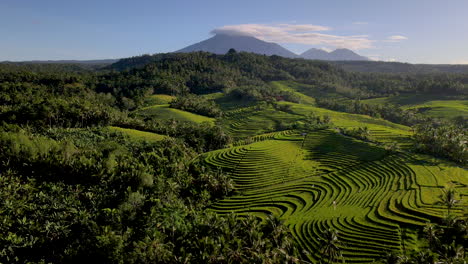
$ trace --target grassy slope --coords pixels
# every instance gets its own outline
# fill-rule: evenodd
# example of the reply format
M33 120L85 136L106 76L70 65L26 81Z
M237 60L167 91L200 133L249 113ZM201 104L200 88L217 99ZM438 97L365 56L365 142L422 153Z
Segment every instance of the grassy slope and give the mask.
M149 106L154 105L160 105L167 104L174 100L176 97L174 96L162 94L155 94L146 98L145 103L145 105Z
M371 104L380 104L389 103L401 106L407 109L420 109L421 113L430 117L443 118L451 119L457 116L461 116L468 117L468 100L455 100L448 98L442 98L438 95L427 95L415 94L413 95L403 95L390 97L386 97L364 100L362 101Z
M156 141L160 141L165 139L169 137L162 135L154 133L136 130L134 129L130 129L118 127L110 126L109 129L115 131L121 132L125 134L134 139L141 140L146 140L151 142Z
M184 111L178 109L170 108L168 104L161 105L154 105L142 108L136 111L136 114L144 116L154 116L160 119L174 119L182 121L190 121L200 123L205 122L214 123L215 119L208 117Z
M298 91L298 87L295 86L295 83L291 82L279 81L275 81L270 83L270 85L271 85L285 91L291 92L300 98L300 103L303 104L314 105L316 100L312 97Z

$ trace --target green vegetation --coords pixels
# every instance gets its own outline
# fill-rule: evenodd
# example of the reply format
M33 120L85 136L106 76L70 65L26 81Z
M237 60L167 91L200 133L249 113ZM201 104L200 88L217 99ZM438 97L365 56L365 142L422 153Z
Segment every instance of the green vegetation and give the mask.
M169 103L170 107L175 108L194 113L211 117L218 117L222 116L222 112L216 103L203 97L194 95L187 95L185 96L180 96Z
M211 207L214 212L225 213L252 214L264 218L271 214L283 219L302 248L306 250L305 256L314 262L322 258L329 259L331 252L322 256L323 246L320 238L327 229L337 229L344 244L340 246L347 262L367 263L380 259L384 252L396 251L401 253L405 249L422 250L418 240L418 231L429 221L436 221L445 215L446 209L431 197L443 194L439 184L448 184L462 180L463 184L456 187L464 196L468 195L466 184L467 175L464 169L442 164L427 164L425 158L401 153L390 153L382 148L345 137L329 130L310 132L306 135L290 134L277 138L271 138L260 142L207 153L206 161L216 167L222 167L229 173L234 181L235 193L230 197L217 202ZM462 204L452 206L452 213L462 216L466 201ZM451 171L447 178L432 173L439 169ZM437 176L437 183L430 180ZM403 237L403 229L407 236Z
M468 104L465 97L461 97L458 100L457 97L446 97L438 95L412 94L414 95L403 95L363 100L363 102L376 105L389 103L395 105L403 107L404 109L413 110L420 113L425 116L434 118L447 119L456 119L457 117L468 118ZM465 100L460 100L462 98Z
M144 117L151 117L162 120L168 120L173 119L181 121L189 121L199 123L206 122L210 123L214 123L214 119L209 117L204 116L181 110L172 108L170 108L168 104L164 105L156 105L142 108L138 110L135 114L136 115Z
M436 261L458 263L465 255L468 186L466 121L463 116L468 84L467 74L379 74L347 72L329 63L233 52L224 55L204 53L148 55L126 59L98 70L67 65L0 65L0 263L278 263L371 263L378 260L387 263L430 263ZM452 108L440 114L441 120L433 112L439 107Z
M148 96L145 100L145 105L149 106L154 105L161 105L168 104L176 98L177 97L169 95L161 94L155 94Z
M118 127L110 126L109 129L120 132L129 136L136 139L151 141L159 141L163 140L167 138L167 136L161 135L154 133L146 132L133 129L122 128Z

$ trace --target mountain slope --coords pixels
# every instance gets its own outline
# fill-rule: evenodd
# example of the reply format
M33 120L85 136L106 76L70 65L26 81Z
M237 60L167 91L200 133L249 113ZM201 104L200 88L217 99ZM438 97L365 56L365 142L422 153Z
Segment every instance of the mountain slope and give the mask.
M348 49L337 49L331 52L328 52L320 49L312 48L311 48L300 55L300 57L307 59L319 60L340 61L366 61L370 60L367 57L361 56L352 51Z
M304 58L304 59L323 60L329 60L329 55L330 55L327 51L320 49L315 48L311 48L300 55L300 57Z
M217 34L211 38L176 51L185 53L189 52L200 51L204 51L213 53L218 54L225 54L232 48L238 51L252 52L253 53L268 55L268 56L275 55L291 58L296 58L299 56L275 43L266 42L253 37L247 36L233 35Z

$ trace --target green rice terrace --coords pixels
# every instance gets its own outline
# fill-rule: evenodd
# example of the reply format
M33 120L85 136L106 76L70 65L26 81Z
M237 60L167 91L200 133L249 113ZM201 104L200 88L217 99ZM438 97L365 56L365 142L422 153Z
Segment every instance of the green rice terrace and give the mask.
M384 252L401 251L408 249L417 249L422 246L420 230L429 222L439 222L447 213L446 208L437 202L445 187L452 186L461 194L463 203L452 210L458 215L467 215L468 175L466 169L446 161L405 151L411 144L411 128L363 115L343 113L316 107L309 97L302 94L301 98L306 98L304 103L279 102L290 107L288 112L278 111L270 107L260 108L253 106L243 107L228 111L223 119L219 120L237 140L231 148L217 150L204 154L205 161L212 166L226 170L234 181L235 190L232 195L213 204L209 209L220 214L234 213L240 216L252 214L261 219L265 219L270 215L278 216L289 228L306 258L315 263L320 259L320 236L324 230L331 228L337 230L344 245L344 257L347 263L370 263L381 258ZM366 142L349 137L332 128L312 131L287 130L279 132L272 132L274 125L296 123L311 112L321 116L326 115L330 117L335 127L353 128L367 126L373 142ZM394 142L400 147L400 151L390 151L384 146Z
M384 251L402 250L403 247L412 248L418 247L417 231L429 221L435 221L446 213L446 209L436 204L438 196L445 185L453 184L464 197L468 196L467 179L466 170L439 161L405 153L389 153L382 148L340 135L335 130L320 130L303 135L293 132L273 133L262 136L263 141L211 152L205 155L206 161L211 165L228 170L235 182L235 194L214 204L210 209L219 213L253 214L263 219L272 214L280 217L290 229L294 237L311 261L318 260L319 245L318 238L323 230L330 228L338 230L345 245L344 257L348 263L369 263L380 257ZM456 208L457 214L463 214L462 205Z

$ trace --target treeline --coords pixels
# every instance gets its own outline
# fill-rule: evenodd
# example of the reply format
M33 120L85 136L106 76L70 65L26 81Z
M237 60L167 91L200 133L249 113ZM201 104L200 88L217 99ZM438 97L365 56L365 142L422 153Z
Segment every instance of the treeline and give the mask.
M218 105L214 102L206 99L200 96L198 96L191 94L183 96L179 96L169 104L170 107L179 109L206 116L213 117L222 117L222 112Z
M352 98L364 98L393 95L404 92L418 92L452 94L467 94L468 88L468 74L390 74L346 72L339 67L325 62L283 58L278 56L267 56L230 50L226 55L218 55L202 52L190 53L149 55L124 59L110 66L109 69L119 70L106 76L107 85L100 87L105 91L125 89L128 83L124 79L133 78L132 84L138 83L139 88L147 88L158 89L162 92L169 93L208 93L241 86L261 86L267 82L279 80L294 80L312 85L320 89L325 89L330 92L337 92ZM120 85L115 79L124 81L124 85ZM130 89L138 88L134 85Z
M114 123L116 126L161 134L180 139L191 148L200 153L227 147L232 141L231 137L219 126L206 123L197 124L199 123L171 120L160 120L153 117L148 117L143 120L136 118L127 118Z
M429 123L422 124L415 127L415 132L414 136L416 143L416 149L420 151L452 160L464 165L468 165L468 136L466 128L454 125L440 125Z
M325 108L342 112L367 115L378 118L382 118L392 122L405 125L410 126L425 122L429 122L430 118L425 117L419 114L418 114L416 110L407 110L403 109L398 106L389 104L384 104L378 105L368 104L364 103L359 100L342 100L323 98L317 98L316 102L318 106Z
M338 67L326 62L282 58L278 56L266 56L232 50L223 56L204 52L159 54L151 56L148 55L121 60L99 72L83 69L75 65L47 65L35 64L30 66L5 64L0 65L0 83L30 84L60 87L64 84L80 84L97 93L111 94L115 99L114 107L131 110L141 105L145 97L156 92L176 95L195 94L203 94L221 91L239 93L244 97L259 98L279 98L280 100L293 101L297 100L294 96L278 89L267 89L267 82L281 80L293 80L308 84L327 93L336 93L349 98L366 98L393 95L408 92L417 92L450 95L466 95L468 91L468 74L391 74L347 72ZM254 88L257 92L249 93L248 90Z
M0 72L0 119L6 122L12 123L33 125L39 127L50 127L54 126L71 127L82 127L96 125L104 125L109 123L118 118L121 114L116 107L116 98L110 94L96 93L90 84L93 76L70 73L63 73L49 72L41 73L21 71Z
M335 61L331 64L337 65L343 68L348 71L379 73L407 74L435 74L433 73L442 74L466 74L468 71L468 66L461 64L413 64L397 62L371 61Z
M259 86L244 86L238 87L231 89L225 91L230 98L237 100L249 101L262 102L270 102L272 103L278 101L287 101L296 103L300 103L300 98L293 93L288 91L284 91L272 86L264 85Z

